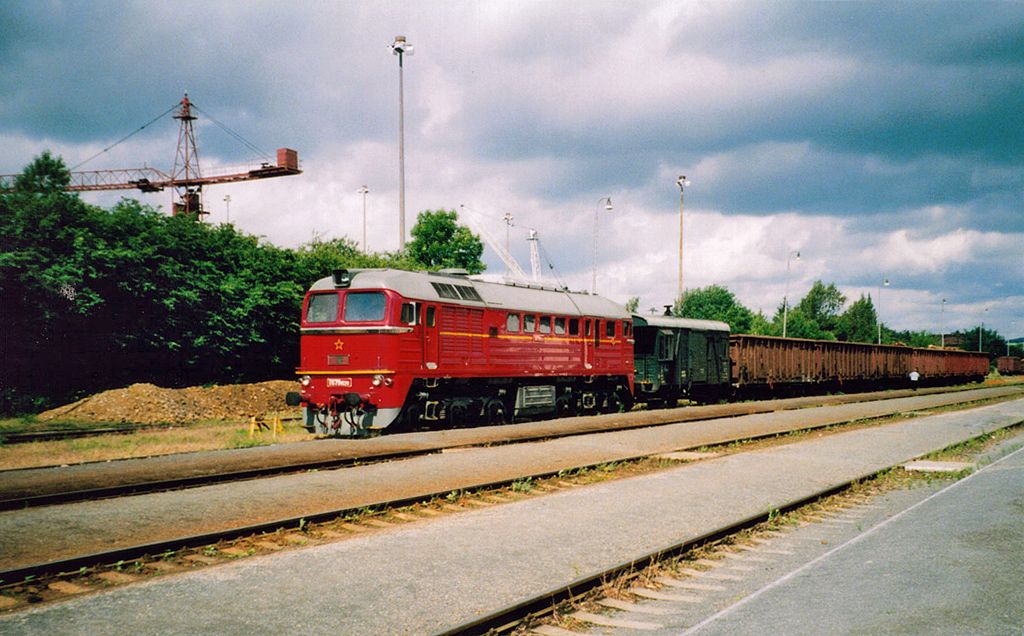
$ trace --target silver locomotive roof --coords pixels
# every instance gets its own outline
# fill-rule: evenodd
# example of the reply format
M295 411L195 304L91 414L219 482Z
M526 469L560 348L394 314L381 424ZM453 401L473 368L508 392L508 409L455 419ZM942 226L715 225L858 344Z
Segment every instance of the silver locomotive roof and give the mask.
M645 316L638 314L633 314L633 322L635 327L651 326L659 328L688 329L710 331L723 331L727 332L731 329L728 324L718 321L696 319L682 318L670 316Z
M497 309L526 311L558 315L582 315L627 320L630 316L623 306L600 296L523 283L501 283L478 280L463 275L428 272L415 272L391 269L348 269L352 281L346 289L390 289L409 299ZM471 287L476 293L463 293L463 297L453 298L441 295L437 288L446 289L445 285L457 287ZM311 286L310 291L339 289L332 276L318 280ZM474 294L481 300L473 300Z

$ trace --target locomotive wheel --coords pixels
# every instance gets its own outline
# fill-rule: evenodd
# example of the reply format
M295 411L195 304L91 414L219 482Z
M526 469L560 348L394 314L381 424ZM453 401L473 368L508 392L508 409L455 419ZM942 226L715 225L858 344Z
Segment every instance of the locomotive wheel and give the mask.
M616 406L616 412L628 412L633 408L634 402L632 395L627 391L623 390L619 390L614 393L613 400Z
M562 395L556 399L555 408L557 418L561 418L572 417L576 415L576 409L574 401L571 395Z
M394 429L394 432L405 432L415 430L421 424L420 420L422 413L422 407L418 404L410 404L405 409L401 415L400 419L393 424L390 428Z
M466 406L462 404L452 404L449 409L448 414L448 421L450 426L457 428L466 425L468 413Z
M508 423L504 404L499 399L490 399L485 406L485 414L486 422L490 425L500 425Z

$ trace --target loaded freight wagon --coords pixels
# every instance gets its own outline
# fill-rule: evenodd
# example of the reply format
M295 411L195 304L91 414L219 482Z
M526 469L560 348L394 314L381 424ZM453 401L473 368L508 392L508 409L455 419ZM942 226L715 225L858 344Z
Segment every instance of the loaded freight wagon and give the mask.
M898 345L884 345L735 334L730 337L730 352L733 385L739 393L796 393L830 391L851 391L908 386L912 372L917 371L920 385L939 385L982 380L988 372L988 354L947 349L914 348Z

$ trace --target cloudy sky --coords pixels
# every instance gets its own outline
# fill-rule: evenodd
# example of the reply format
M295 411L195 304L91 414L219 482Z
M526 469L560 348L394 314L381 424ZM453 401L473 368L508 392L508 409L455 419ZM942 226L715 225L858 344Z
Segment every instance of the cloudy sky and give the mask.
M369 248L389 251L398 248L398 65L388 46L399 33L416 47L405 68L407 226L422 209L461 208L503 244L506 212L513 214L512 251L528 269L527 232L534 228L560 279L576 289L590 288L595 216L598 220L598 291L620 301L640 295L643 310L671 302L677 286L680 174L692 180L685 194L684 275L686 287L725 284L751 308L771 314L785 293L798 300L816 279L836 283L851 300L881 290L880 315L893 328L949 330L987 324L1012 337L1024 334L1024 2L603 2L595 1L409 2L135 2L7 0L0 15L0 172L15 173L45 148L62 155L73 167L170 109L186 91L201 111L196 125L203 169L246 163L258 157L211 121L211 117L269 153L284 145L299 150L302 176L211 187L205 193L210 222L224 222L228 193L232 223L281 246L297 246L314 236L362 238L362 184L368 185ZM172 167L178 123L167 116L79 168ZM106 206L125 194L168 209L171 194L86 193L87 200ZM486 251L490 272L505 270L495 253Z

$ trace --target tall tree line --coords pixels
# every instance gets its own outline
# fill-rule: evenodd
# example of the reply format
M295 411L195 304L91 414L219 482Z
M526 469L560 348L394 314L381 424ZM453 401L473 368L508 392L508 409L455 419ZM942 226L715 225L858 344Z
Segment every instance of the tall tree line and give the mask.
M427 264L405 253L364 254L348 239L316 241L294 250L280 248L228 225L207 225L185 217L169 217L128 198L108 209L89 205L64 189L71 178L62 160L45 153L24 169L10 189L0 191L0 348L0 413L32 412L98 390L140 382L177 386L290 377L298 361L298 320L302 297L311 283L338 268L385 267L416 269L458 266L481 272L479 240L457 224L454 212L425 212L427 228L412 230L430 238L411 241L409 253L434 254ZM461 248L447 261L423 241L442 240L456 235Z

